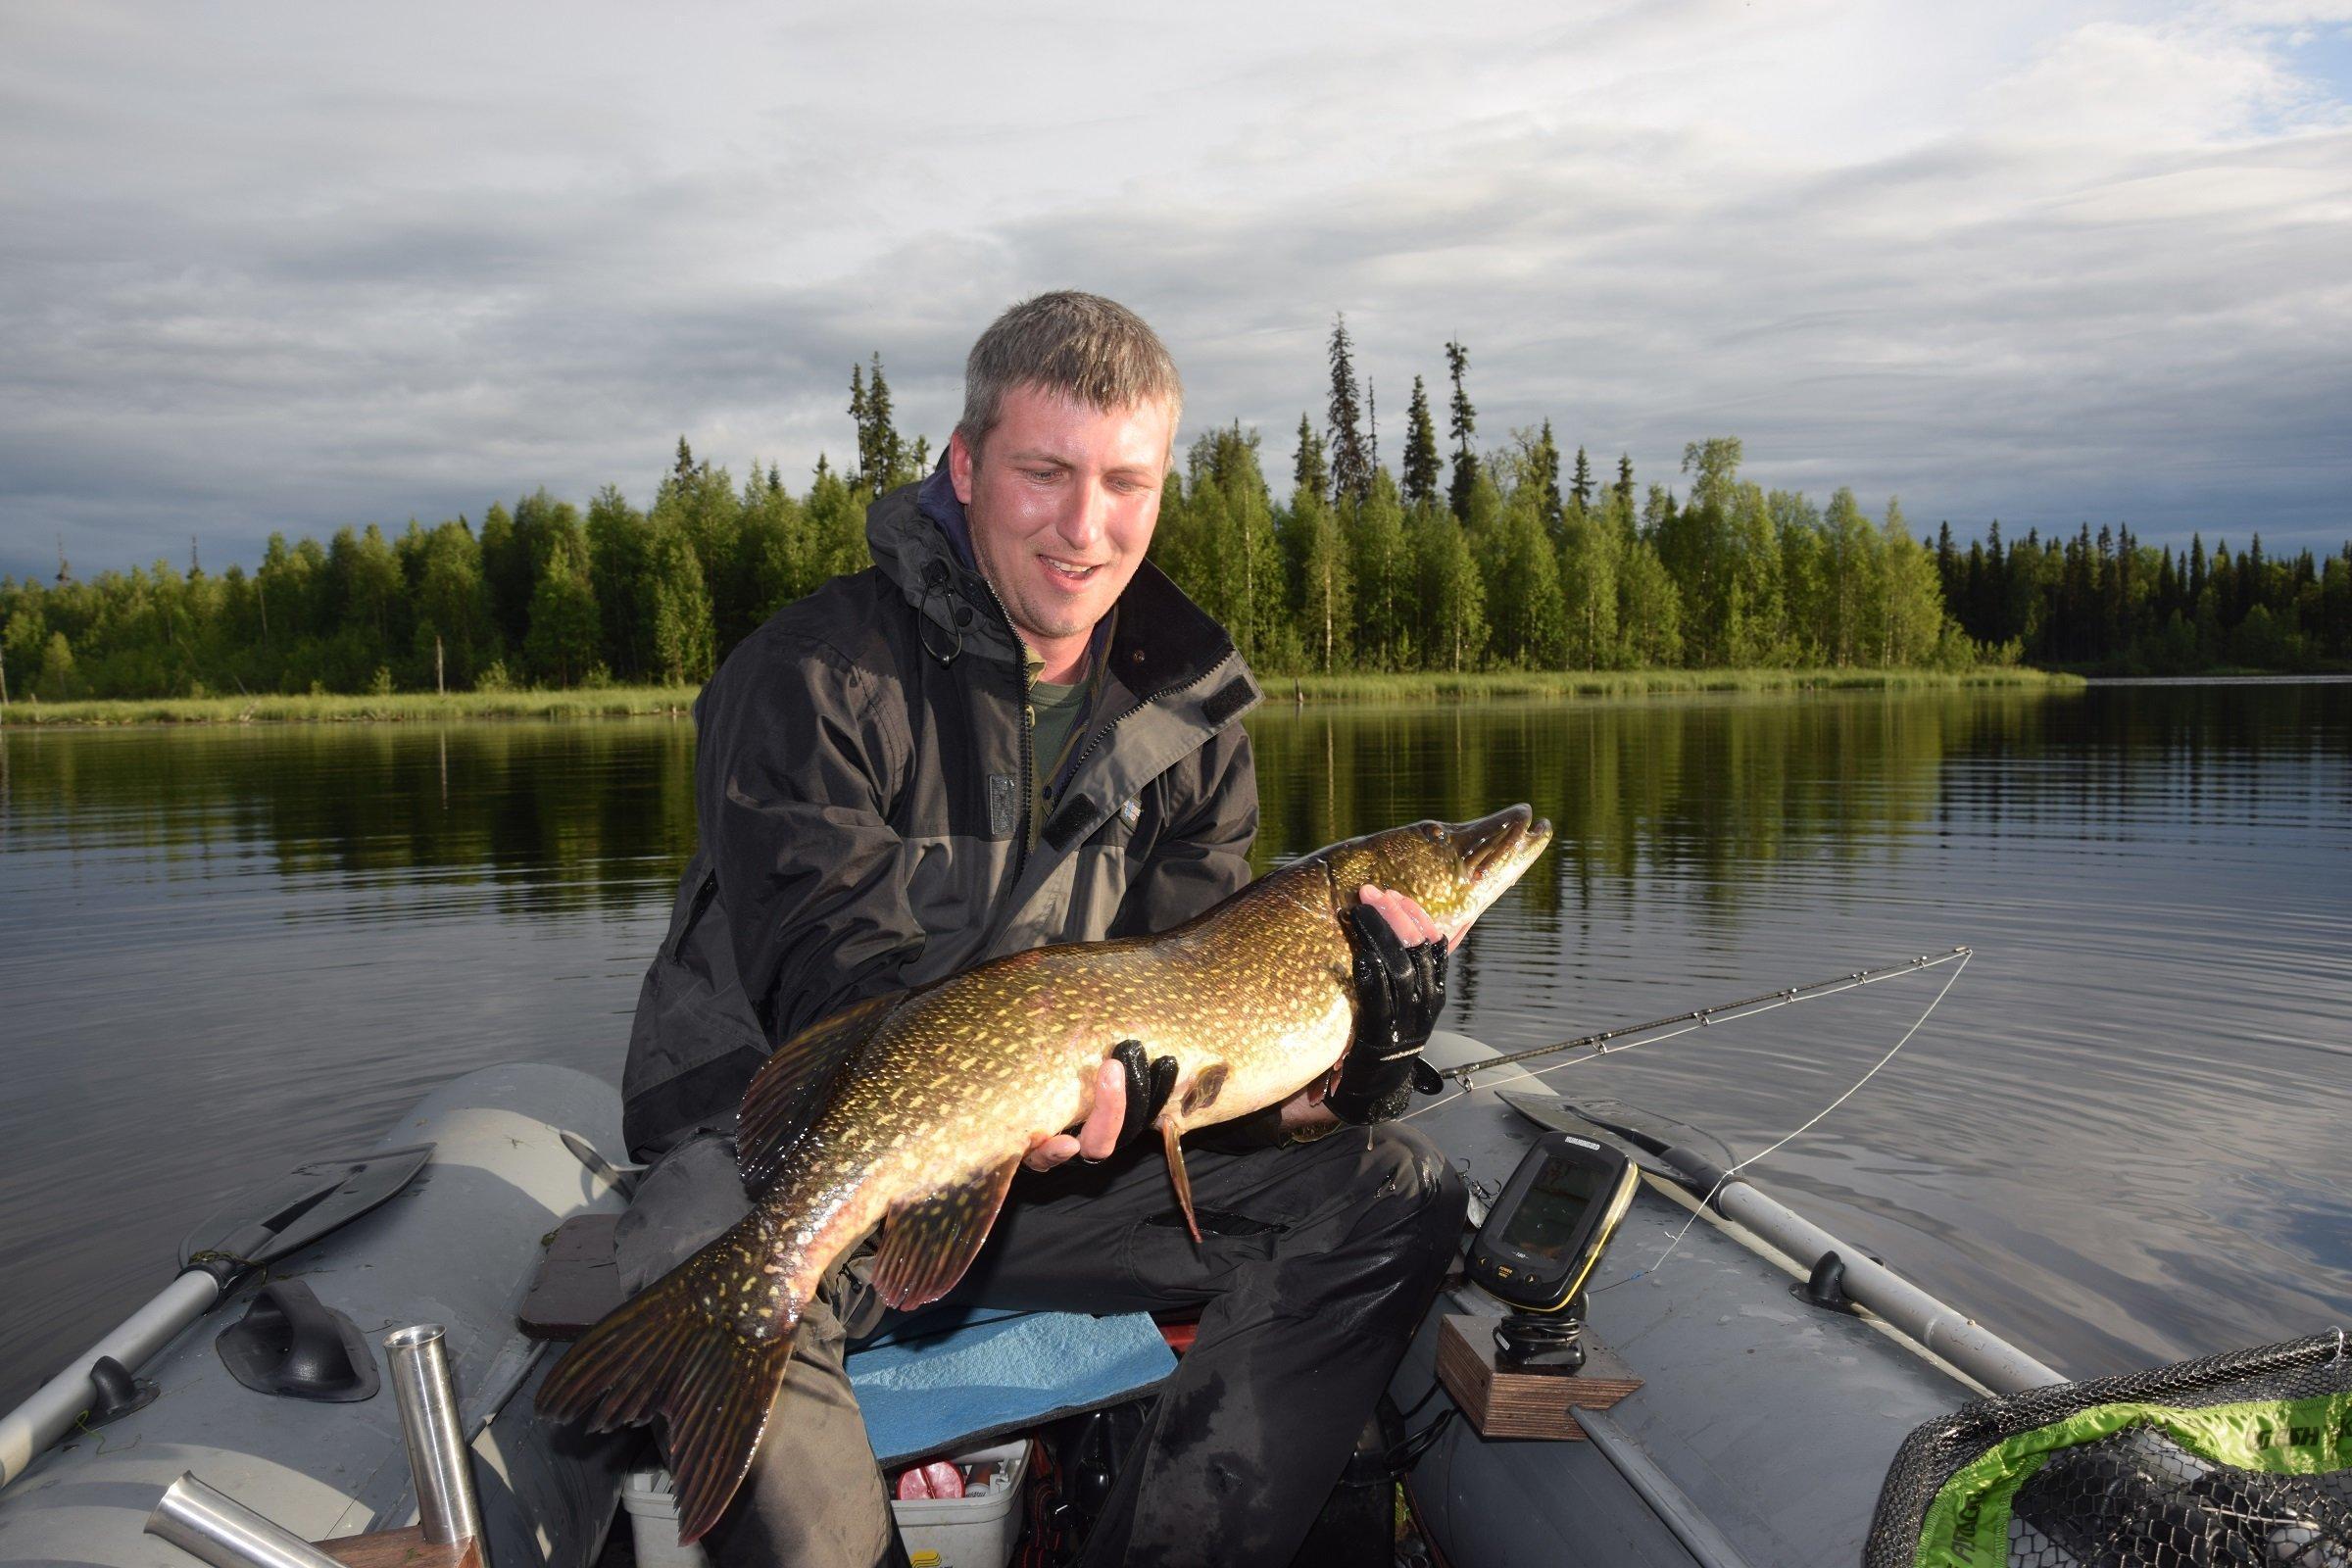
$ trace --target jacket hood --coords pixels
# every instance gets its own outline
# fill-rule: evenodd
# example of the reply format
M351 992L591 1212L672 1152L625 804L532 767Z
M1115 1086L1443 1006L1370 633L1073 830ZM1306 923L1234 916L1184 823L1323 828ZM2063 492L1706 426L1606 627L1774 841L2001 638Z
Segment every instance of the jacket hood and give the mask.
M1021 662L1025 652L973 561L962 508L953 492L944 464L926 480L897 488L870 505L866 516L866 536L872 560L922 620L924 647L945 662L969 653L997 662Z

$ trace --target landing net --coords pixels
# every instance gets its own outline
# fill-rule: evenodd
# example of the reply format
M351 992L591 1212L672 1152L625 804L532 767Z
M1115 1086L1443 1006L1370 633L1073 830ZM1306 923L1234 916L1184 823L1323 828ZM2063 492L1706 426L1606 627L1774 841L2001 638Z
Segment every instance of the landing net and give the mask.
M2352 1568L2352 1359L2340 1331L2298 1342L1978 1401L1913 1432L1898 1451L1882 1491L1863 1561L1869 1568Z

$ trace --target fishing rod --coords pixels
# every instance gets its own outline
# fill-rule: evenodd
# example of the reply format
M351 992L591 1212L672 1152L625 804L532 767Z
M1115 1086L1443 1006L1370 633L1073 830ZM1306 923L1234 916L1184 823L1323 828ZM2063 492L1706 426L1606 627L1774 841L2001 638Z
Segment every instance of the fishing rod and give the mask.
M1592 1053L1544 1071L1555 1071L1580 1062L1656 1043L1723 1021L1735 1021L1821 996L1833 995L1967 959L1974 952L1964 945L1936 956L1923 955L1903 962L1824 979L1636 1024L1625 1025L1560 1042L1485 1058L1445 1071L1440 1077L1452 1079L1464 1094L1473 1088L1473 1077L1492 1069L1581 1050ZM1674 1033L1619 1046L1611 1044L1631 1036L1643 1036L1678 1025Z

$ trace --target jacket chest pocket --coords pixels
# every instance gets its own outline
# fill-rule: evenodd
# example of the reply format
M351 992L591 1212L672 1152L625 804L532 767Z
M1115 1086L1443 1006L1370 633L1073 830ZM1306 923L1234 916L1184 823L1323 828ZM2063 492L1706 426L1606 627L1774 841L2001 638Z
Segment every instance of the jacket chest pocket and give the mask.
M973 958L993 922L988 915L1000 906L1008 889L1013 842L971 835L941 835L901 840L901 882L910 914L926 936L925 951L918 964L923 979L951 972Z

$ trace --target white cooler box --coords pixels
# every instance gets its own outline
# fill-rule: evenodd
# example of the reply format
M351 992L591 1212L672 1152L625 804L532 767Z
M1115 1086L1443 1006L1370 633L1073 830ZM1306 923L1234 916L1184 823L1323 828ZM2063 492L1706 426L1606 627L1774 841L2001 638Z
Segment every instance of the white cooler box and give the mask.
M892 1506L913 1568L1006 1568L1021 1526L1020 1493L1030 1446L1024 1438L1004 1445L948 1455L960 1466L995 1460L997 1476L986 1488L956 1499L893 1500ZM668 1473L661 1468L632 1472L625 1480L621 1502L630 1522L635 1552L641 1568L707 1568L709 1558L699 1545L681 1547L677 1542L677 1510Z

